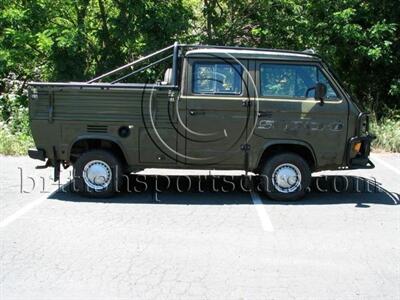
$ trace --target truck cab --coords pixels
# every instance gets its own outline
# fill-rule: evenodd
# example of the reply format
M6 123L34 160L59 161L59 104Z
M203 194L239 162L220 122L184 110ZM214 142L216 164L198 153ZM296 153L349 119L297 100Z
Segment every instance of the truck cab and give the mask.
M193 45L183 45L175 44L84 83L66 83L30 82L30 121L36 148L29 151L30 157L47 161L45 166L54 166L56 179L61 165L73 166L75 186L79 192L87 196L100 197L113 195L121 184L123 175L147 168L165 168L242 170L259 175L262 192L275 200L295 200L304 196L311 180L311 174L316 171L375 167L368 157L373 136L369 133L367 113L361 112L328 65L314 53L283 50ZM163 71L164 77L152 84L122 83L129 77L170 58L172 62ZM159 56L163 57L111 82L99 82L110 76Z

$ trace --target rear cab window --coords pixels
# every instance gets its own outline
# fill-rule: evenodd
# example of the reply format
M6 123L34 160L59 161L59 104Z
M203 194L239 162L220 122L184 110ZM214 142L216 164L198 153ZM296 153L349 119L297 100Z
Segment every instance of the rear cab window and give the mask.
M327 91L326 100L336 100L341 99L340 94L336 91L331 83L317 65L313 65L281 63L261 63L259 66L259 72L260 96L267 97L271 97L301 99L313 98L315 91L313 88L317 82L324 83L327 87Z
M240 64L236 63L212 62L194 62L192 69L192 93L195 94L229 95L242 95L242 68Z

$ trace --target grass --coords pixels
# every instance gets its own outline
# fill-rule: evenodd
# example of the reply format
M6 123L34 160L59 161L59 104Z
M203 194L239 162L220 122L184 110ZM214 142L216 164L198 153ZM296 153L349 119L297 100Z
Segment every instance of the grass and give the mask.
M27 155L28 148L34 147L34 143L32 137L28 135L21 133L17 133L13 134L6 128L0 128L0 154L7 155Z
M377 138L372 142L373 149L376 149L391 152L400 152L400 120L384 119L378 123L375 121L371 123L371 131L375 134Z

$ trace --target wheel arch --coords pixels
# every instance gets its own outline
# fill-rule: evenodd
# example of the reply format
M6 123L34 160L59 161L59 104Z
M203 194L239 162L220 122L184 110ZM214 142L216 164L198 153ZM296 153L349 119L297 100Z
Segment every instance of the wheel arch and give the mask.
M110 137L86 136L80 136L72 142L68 150L67 157L69 158L70 162L74 163L79 155L87 150L98 149L110 150L112 152L126 165L128 164L128 158L127 154L124 150L123 146L116 140Z
M293 140L289 141L285 140L276 140L274 141L270 141L263 145L262 149L258 155L255 164L255 171L258 172L263 163L270 157L276 153L289 152L295 153L301 156L306 160L310 167L312 171L317 169L318 165L317 159L314 152L313 148L307 143L302 141Z

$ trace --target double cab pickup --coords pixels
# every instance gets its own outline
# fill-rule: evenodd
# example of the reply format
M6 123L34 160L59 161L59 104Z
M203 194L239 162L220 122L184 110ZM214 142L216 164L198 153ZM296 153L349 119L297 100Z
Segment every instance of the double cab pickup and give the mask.
M53 83L49 82L31 82L29 91L30 123L36 148L29 151L29 157L46 161L46 166L55 167L55 179L58 179L60 166L73 166L75 188L82 194L94 197L112 196L121 185L124 175L148 168L243 170L259 176L262 182L262 191L269 197L276 200L295 200L304 196L310 184L312 171L375 167L369 159L370 147L373 136L369 133L368 114L361 111L332 70L319 56L309 51L300 52L284 50L178 44L174 44L86 82ZM153 68L159 72L159 79L149 83L130 83L133 76Z

